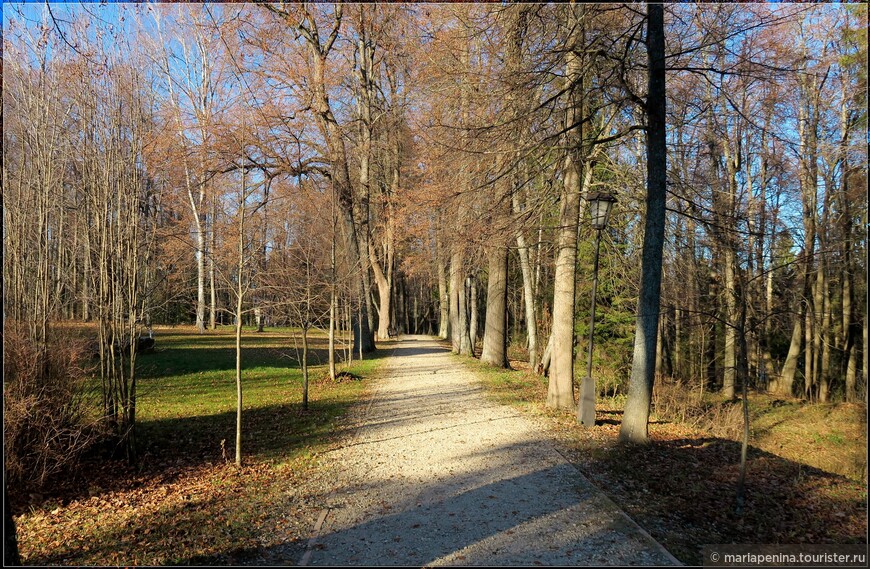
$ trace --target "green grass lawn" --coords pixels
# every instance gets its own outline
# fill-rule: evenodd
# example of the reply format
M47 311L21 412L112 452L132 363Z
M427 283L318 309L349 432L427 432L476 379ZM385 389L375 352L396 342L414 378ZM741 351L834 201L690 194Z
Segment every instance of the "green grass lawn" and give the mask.
M154 354L144 354L140 357L141 371L138 387L138 435L143 451L153 455L178 451L179 445L207 457L234 456L236 408L235 353L233 332L228 330L201 335L168 331L157 335L159 351ZM291 331L270 329L263 333L245 330L242 338L243 454L254 459L284 462L325 442L325 436L333 433L335 422L360 395L363 383L350 381L334 383L325 380L326 366L315 364L326 359L325 340L322 335L314 336L309 369L309 410L302 410L303 381ZM353 363L351 371L364 377L372 373L377 359Z
M328 378L325 334L314 332L311 339L309 408L302 409L302 374L294 347L294 330L269 328L263 333L245 329L242 342L243 406L242 469L234 467L236 404L234 331L230 328L198 334L191 327L155 328L156 352L138 357L136 440L140 458L135 467L99 454L88 457L77 475L59 482L51 494L33 500L16 519L24 564L103 565L228 564L289 544L303 544L320 505L296 492L303 482L319 475L320 456L339 441L349 427L341 419L365 394L387 350L381 350L344 368L363 379L332 381Z

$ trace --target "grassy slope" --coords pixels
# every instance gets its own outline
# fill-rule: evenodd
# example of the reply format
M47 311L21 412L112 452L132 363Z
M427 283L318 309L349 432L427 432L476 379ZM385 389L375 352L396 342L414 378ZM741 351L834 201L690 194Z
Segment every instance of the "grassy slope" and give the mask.
M563 451L582 471L684 563L701 565L701 545L719 543L866 543L867 521L867 486L860 480L866 468L866 419L861 406L801 405L751 393L753 424L748 465L746 506L742 515L735 514L735 490L740 452L738 442L702 430L653 416L649 432L654 444L641 448L622 447L616 442L624 400L616 397L598 400L598 424L590 430L577 426L573 413L545 408L546 380L525 371L499 370L462 357L496 400L516 407L556 436Z
M766 396L751 395L750 399L754 402L752 429L754 445L764 450L794 461L859 480L865 476L867 465L867 433L866 410L862 404L818 404L808 405L793 401L783 401Z
M368 381L329 382L324 364L311 369L310 409L301 409L302 380L289 330L270 330L260 335L246 330L243 339L243 468L233 466L235 417L235 357L233 332L229 329L198 335L188 328L156 330L158 353L140 356L137 438L142 456L137 469L99 456L92 457L79 475L59 484L51 496L31 496L26 511L17 518L20 547L25 564L117 565L142 564L230 563L259 555L272 555L277 562L296 560L319 507L317 487L298 490L325 474L318 469L318 455L328 449L343 432L341 418L365 393ZM362 362L354 362L350 370L367 380L378 372L377 354ZM315 338L312 362L325 361L325 338Z

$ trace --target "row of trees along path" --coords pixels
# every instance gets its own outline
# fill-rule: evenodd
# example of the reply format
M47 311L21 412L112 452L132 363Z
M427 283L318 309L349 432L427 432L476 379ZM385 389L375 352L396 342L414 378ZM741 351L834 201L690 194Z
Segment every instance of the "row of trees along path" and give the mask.
M548 376L547 405L565 410L575 407L575 361L584 348L592 249L584 195L605 190L619 199L603 239L594 373L610 392L628 394L620 438L645 443L653 386L658 377L729 400L751 389L814 401L867 401L867 340L866 295L866 139L867 5L609 5L571 4L358 5L291 3L259 5L4 5L4 329L23 339L35 363L23 391L44 397L64 333L59 321L95 323L104 420L131 461L136 459L136 348L150 323L194 323L198 330L236 324L239 425L243 404L242 323L288 325L329 330L331 374L338 359L368 354L391 332L436 333L457 352L505 367L511 343L525 353L532 369ZM354 333L354 349L337 354L337 329ZM52 455L75 458L79 446ZM237 463L244 457L240 434L235 449Z

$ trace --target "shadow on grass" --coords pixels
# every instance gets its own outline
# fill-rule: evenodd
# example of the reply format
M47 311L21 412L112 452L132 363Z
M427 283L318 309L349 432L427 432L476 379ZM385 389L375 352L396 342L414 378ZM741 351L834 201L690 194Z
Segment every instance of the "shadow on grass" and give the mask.
M136 426L139 458L135 467L118 458L109 458L115 449L110 443L93 449L83 460L78 472L58 481L49 492L39 495L22 496L12 502L15 514L21 513L31 506L38 507L47 502L65 503L88 498L91 494L106 495L142 484L168 483L192 468L234 462L236 412L232 411L217 414L143 421ZM283 462L305 453L313 445L326 445L345 434L346 427L336 427L337 419L344 415L356 400L355 390L339 388L337 392L320 400L310 402L308 410L304 410L299 402L276 404L244 409L242 416L242 446L243 464L267 461Z
M660 425L650 445L640 447L615 445L615 437L623 415L623 410L608 408L603 398L596 423L602 430L602 437L586 438L580 430L575 438L578 467L686 564L702 564L701 549L703 544L728 543L867 543L866 485L838 475L750 446L746 483L746 500L742 516L736 514L736 487L739 474L740 443L733 440L706 436L673 438L665 420L650 422ZM522 374L503 374L503 378L494 378L484 370L487 388L503 402L513 404L543 401L535 378Z
M656 440L646 446L618 445L606 453L596 453L597 458L581 466L585 474L604 489L642 525L652 530L653 535L683 562L698 565L702 563L701 548L704 544L727 543L866 543L867 515L866 487L847 478L780 457L751 446L748 450L745 501L742 516L736 512L736 484L739 473L740 442L712 437Z
M138 358L140 378L144 380L156 379L188 374L235 370L236 360L235 347L207 347L185 348L161 348L156 354L144 354ZM242 352L242 370L260 367L267 367L287 369L298 369L300 365L294 348L256 347L243 347ZM328 359L328 349L309 350L309 365L319 365Z
M158 341L156 353L139 355L139 377L144 380L196 373L235 370L236 355L233 337L224 334L197 336L172 336ZM276 336L243 337L242 354L242 370L263 367L289 369L299 369L302 347L300 338L295 346L291 338ZM328 346L323 338L309 339L308 361L310 366L325 365L328 361ZM413 349L397 347L401 340L378 342L378 350L363 355L363 361L382 359L391 355L394 348L400 356ZM346 360L346 349L336 349L336 361L342 366ZM350 365L359 364L359 356L354 352Z
M244 409L242 413L242 453L244 458L250 460L283 460L313 441L341 434L341 430L333 431L334 421L345 413L351 401L339 399L329 399L320 401L311 401L307 410L303 409L301 403L276 404ZM172 457L176 464L191 465L235 459L235 445L236 412L232 411L219 414L155 420L144 422L139 425L137 435L144 461L149 457Z

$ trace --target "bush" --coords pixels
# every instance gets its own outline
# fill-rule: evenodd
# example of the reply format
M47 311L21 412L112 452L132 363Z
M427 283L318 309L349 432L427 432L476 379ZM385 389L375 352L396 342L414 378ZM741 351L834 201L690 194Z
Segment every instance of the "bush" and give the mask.
M660 419L684 424L693 428L706 431L714 436L735 440L740 440L743 432L743 414L740 400L730 401L704 401L699 391L677 381L662 378L654 383L653 396L653 410Z
M88 367L93 365L85 341L58 334L50 339L46 350L41 354L34 342L30 340L22 327L9 323L4 326L4 425L5 465L9 484L20 492L41 489L56 474L67 471L76 464L82 452L100 437L97 415L98 391L87 386Z

